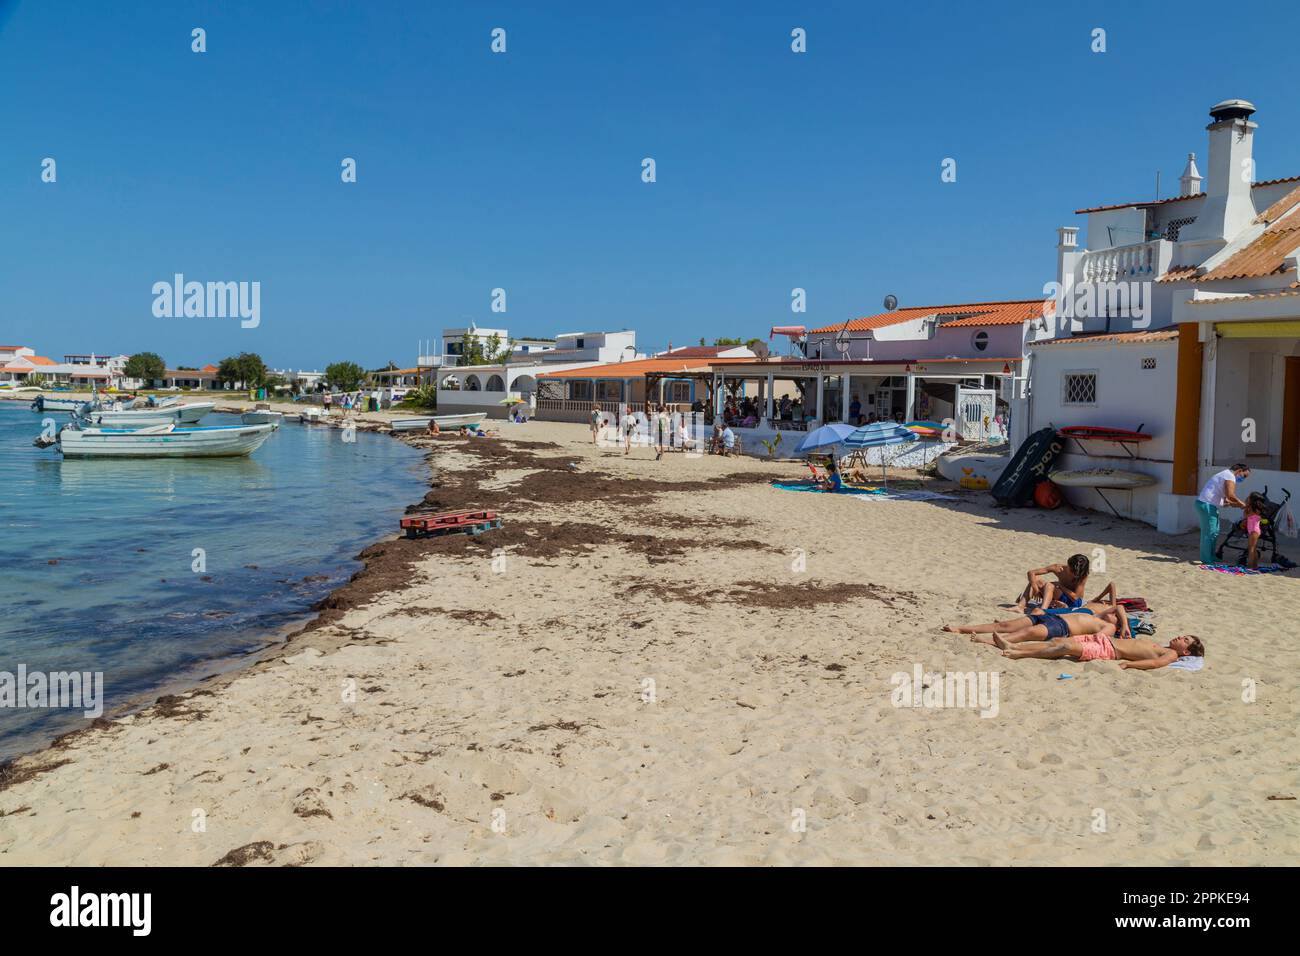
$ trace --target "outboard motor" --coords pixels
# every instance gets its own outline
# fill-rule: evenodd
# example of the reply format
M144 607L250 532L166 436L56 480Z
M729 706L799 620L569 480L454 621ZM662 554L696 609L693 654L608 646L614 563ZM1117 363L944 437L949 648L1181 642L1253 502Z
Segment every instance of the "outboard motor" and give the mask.
M29 408L38 412L44 412L45 401L43 393L38 395Z

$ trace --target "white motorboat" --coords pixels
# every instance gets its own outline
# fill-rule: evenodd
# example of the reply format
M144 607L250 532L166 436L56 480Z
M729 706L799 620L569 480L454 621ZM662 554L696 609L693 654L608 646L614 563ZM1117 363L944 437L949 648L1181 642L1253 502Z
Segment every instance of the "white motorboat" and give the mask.
M102 408L89 410L84 416L88 423L108 428L136 428L170 424L181 426L193 425L215 408L215 403L178 404L161 407L146 407L123 409Z
M268 424L252 425L206 426L179 428L171 423L140 428L128 429L92 427L73 425L63 427L53 439L38 438L34 443L43 448L56 443L64 458L110 457L120 458L193 457L234 457L251 455L275 430L275 426Z
M454 431L462 427L473 427L482 423L487 417L486 413L461 414L397 419L392 420L390 424L391 430L395 432L419 431L428 430L431 421L437 421L440 431Z
M87 404L86 399L58 398L52 398L42 394L37 396L30 406L31 410L39 412L70 412L75 411Z
M257 409L241 413L241 422L246 425L259 424L270 424L278 428L282 423L284 419L283 413L267 409Z

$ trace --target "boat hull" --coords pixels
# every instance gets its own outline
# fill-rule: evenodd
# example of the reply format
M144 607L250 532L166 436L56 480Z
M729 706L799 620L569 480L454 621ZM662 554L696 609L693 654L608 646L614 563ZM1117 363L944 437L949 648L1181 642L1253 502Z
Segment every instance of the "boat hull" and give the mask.
M463 414L411 418L405 419L394 419L390 424L392 431L398 432L427 430L431 421L437 421L439 429L444 431L457 429L464 426L472 426L481 424L487 417L487 413L469 413Z
M34 402L31 408L35 411L50 412L69 412L77 410L86 403L84 399L53 399L46 397L40 405Z
M105 428L135 428L166 424L175 424L179 427L195 424L215 407L215 403L197 403L186 405L179 405L157 408L114 410L98 410L88 413L87 421Z
M281 412L265 410L254 410L245 412L241 414L241 422L246 425L263 424L270 424L277 427L284 421L284 416Z
M59 449L65 458L89 458L238 457L251 455L276 428L271 424L258 425L179 429L149 433L131 429L106 429L65 430L59 434Z

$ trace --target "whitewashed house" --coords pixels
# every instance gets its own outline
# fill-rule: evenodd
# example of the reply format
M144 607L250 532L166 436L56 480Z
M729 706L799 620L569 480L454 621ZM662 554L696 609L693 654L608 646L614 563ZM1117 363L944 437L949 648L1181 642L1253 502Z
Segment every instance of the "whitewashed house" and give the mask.
M1210 109L1208 160L1203 178L1194 155L1189 155L1175 198L1084 208L1087 246L1080 245L1076 226L1059 230L1057 282L1046 291L1055 299L1055 318L1049 332L1029 343L1029 390L1018 402L1025 427L1013 440L1044 426L1093 425L1143 430L1152 440L1129 446L1070 442L1058 468L1116 467L1153 475L1157 484L1110 498L1120 512L1174 534L1197 526L1193 503L1200 485L1215 471L1241 460L1255 470L1245 491L1268 489L1275 501L1285 488L1300 496L1300 277L1300 176L1254 182L1254 106L1245 100L1226 100ZM1095 493L1083 489L1066 495L1080 505L1099 507Z
M507 361L498 364L465 366L459 364L460 353L445 353L444 357L457 359L429 370L429 375L436 383L437 409L445 414L485 412L494 417L505 417L507 410L506 399L518 399L534 409L539 375L608 363L645 358L636 348L636 332L631 330L560 334L549 347L549 340L531 339L516 341L538 346L536 350L524 351L516 347ZM494 333L503 345L510 341L507 330L475 330L477 334ZM456 330L444 330L444 342L448 333Z

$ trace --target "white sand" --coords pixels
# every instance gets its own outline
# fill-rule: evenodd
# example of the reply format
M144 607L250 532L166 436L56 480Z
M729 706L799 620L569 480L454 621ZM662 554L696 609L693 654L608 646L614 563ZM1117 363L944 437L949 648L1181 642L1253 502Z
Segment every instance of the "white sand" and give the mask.
M728 525L668 531L640 525L648 509L588 502L510 509L509 522L586 520L697 541L682 558L652 563L636 548L605 544L594 555L531 560L525 548L510 554L503 574L484 556L425 559L410 589L383 597L304 639L289 658L258 666L188 702L202 719L141 714L20 763L20 770L68 761L0 792L0 863L209 865L239 847L253 863L448 863L1279 864L1300 862L1300 800L1300 779L1296 754L1299 584L1294 575L1238 578L1193 569L1195 542L1092 513L996 512L986 494L963 494L960 503L885 502L786 492L759 485L659 495L654 511ZM992 620L1023 584L1023 569L1099 547L1123 595L1143 595L1158 610L1159 640L1196 632L1209 647L1201 673L1120 671L1113 663L1014 661L938 629L943 622ZM506 433L558 442L587 469L652 479L688 480L748 470L799 469L748 460L635 456L591 449L584 427L534 423ZM893 707L891 675L923 670L999 673L998 715L983 719L976 710ZM748 580L795 586L864 583L921 596L919 606L861 596L808 609L796 589L785 608L750 608L725 596ZM777 552L711 548L724 538L769 540ZM501 620L452 620L453 609L493 610ZM672 587L721 593L705 604L686 603ZM442 468L468 464L445 442L436 453ZM806 553L806 571L791 570L796 548ZM348 635L365 641L320 653Z

